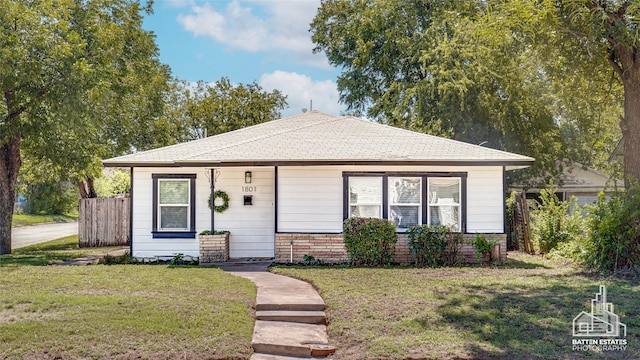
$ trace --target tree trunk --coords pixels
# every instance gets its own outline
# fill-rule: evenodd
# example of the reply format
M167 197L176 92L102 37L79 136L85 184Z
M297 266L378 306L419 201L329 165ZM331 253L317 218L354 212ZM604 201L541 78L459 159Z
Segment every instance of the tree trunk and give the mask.
M97 193L95 189L94 180L95 182L94 178L88 176L83 180L78 181L78 185L81 198L97 198Z
M640 182L640 86L640 66L637 65L626 69L627 72L623 78L624 86L624 118L621 122L621 128L624 141L624 173L625 187L628 189L632 184Z
M15 204L15 197L18 174L21 164L20 148L21 134L17 133L0 147L0 254L10 254L12 250L11 243L12 218Z

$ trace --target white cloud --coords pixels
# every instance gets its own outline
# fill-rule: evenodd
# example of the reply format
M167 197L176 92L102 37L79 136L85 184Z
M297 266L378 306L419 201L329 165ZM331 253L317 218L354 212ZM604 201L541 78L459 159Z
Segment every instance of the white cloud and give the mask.
M193 4L189 7L189 13L178 15L177 20L185 30L191 32L196 36L208 37L221 44L230 50L240 50L250 52L279 51L283 50L291 54L292 58L298 62L328 69L330 65L323 54L313 54L312 50L314 46L311 40L309 25L315 15L320 4L319 0L296 1L292 0L270 1L243 1L235 0L230 2L222 9L217 9L208 2L201 5Z
M262 75L259 81L260 86L267 91L277 89L283 92L287 97L289 108L283 111L283 116L289 116L302 113L303 108L309 109L311 99L313 103L313 110L321 111L329 114L338 115L346 108L339 103L339 93L337 89L337 84L331 80L316 81L305 75L293 72L275 71L275 72Z

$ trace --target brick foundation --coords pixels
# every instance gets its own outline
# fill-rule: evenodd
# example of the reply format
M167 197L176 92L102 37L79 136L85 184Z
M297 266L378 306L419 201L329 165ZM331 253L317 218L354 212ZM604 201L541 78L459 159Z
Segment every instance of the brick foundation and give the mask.
M300 234L280 233L275 235L275 261L279 263L286 263L290 262L292 253L293 263L302 262L304 255L313 255L316 259L325 261L327 263L340 263L347 262L348 258L344 244L342 234ZM392 261L399 264L410 263L414 263L415 258L410 252L407 235L403 233L399 233L397 242L395 248L395 254ZM506 234L483 234L487 240L500 239L499 243L495 247L492 256L493 260L505 261L507 256L506 249ZM463 234L463 243L460 250L462 257L462 261L466 263L478 263L474 247L467 244L467 241L473 240L477 234Z
M203 264L208 263L229 261L229 234L228 232L224 234L208 235L199 235L199 251L200 249L199 263Z

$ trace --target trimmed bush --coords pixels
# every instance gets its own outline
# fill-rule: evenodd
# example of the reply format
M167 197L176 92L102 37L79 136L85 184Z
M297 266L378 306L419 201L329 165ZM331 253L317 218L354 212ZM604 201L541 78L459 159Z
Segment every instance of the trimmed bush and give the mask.
M389 264L395 252L395 244L397 241L396 226L390 222L384 219L370 218L349 218L343 222L343 233L345 245L351 265L376 266L383 266Z
M407 233L408 237L410 250L415 256L417 266L426 267L454 266L459 264L459 255L458 250L462 240L460 233L452 232L450 228L442 225L417 225L409 228Z

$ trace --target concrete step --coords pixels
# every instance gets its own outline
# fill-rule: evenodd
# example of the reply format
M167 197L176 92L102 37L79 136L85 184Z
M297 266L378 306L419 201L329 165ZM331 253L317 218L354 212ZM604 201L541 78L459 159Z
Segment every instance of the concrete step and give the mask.
M260 302L256 301L256 311L324 311L325 307L324 302L308 302L306 303L302 302L298 303L286 302Z
M326 324L326 316L324 311L296 311L274 310L263 310L259 311L256 311L256 320L275 321L279 321L314 324Z
M270 354L254 353L252 355L249 360L299 360L304 359L308 360L311 358L307 357L287 356Z
M333 347L329 346L326 331L326 326L317 324L306 324L289 322L256 320L254 327L252 342L252 347L256 353L298 357L325 356L333 352ZM323 351L322 355L317 351Z
M317 354L310 357L291 356L277 355L273 354L253 353L249 360L300 360L321 359L325 359L327 355L321 355ZM331 354L336 350L332 348Z

